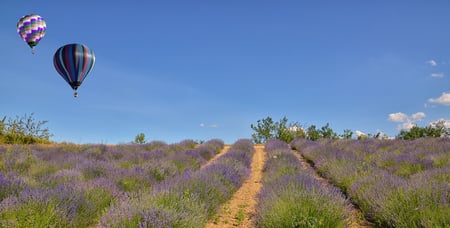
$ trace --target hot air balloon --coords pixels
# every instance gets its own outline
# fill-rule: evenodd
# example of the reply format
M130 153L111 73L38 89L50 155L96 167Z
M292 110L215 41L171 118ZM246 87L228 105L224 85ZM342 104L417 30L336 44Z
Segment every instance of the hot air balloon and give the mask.
M53 60L54 66L56 70L62 77L72 88L74 91L74 97L78 96L77 90L93 67L95 63L95 56L92 50L90 50L86 45L80 44L75 43L73 44L68 44L59 48L55 53Z
M32 14L24 16L18 21L17 26L17 31L21 38L29 45L32 50L33 55L35 53L34 48L44 36L46 31L46 23L41 16L35 14Z

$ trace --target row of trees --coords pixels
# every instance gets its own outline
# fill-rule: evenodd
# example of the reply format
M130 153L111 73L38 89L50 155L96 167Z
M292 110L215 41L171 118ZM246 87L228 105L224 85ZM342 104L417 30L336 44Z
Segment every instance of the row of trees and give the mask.
M407 130L401 130L397 138L409 140L418 138L427 137L448 137L450 134L450 129L446 127L445 122L446 121L442 120L425 127L413 126L411 129Z
M288 123L287 117L283 117L280 121L275 121L270 117L268 117L257 121L256 125L251 124L251 128L256 132L252 134L252 138L255 143L265 143L267 139L273 138L277 138L284 141L288 143L297 138L305 138L311 140L316 140L320 138L327 138L334 139L341 138L348 139L352 138L353 132L349 129L344 130L343 134L338 134L331 129L329 123L319 128L315 125L312 125L305 129L297 122L292 122Z
M288 122L287 116L278 121L274 121L270 116L263 119L258 120L256 124L251 124L251 128L256 132L252 134L252 138L255 143L264 143L271 138L277 138L288 143L297 138L304 138L315 141L321 138L336 139L352 139L353 133L350 129L345 129L342 134L338 134L332 129L328 123L319 128L315 125L304 128L297 122ZM32 112L31 115L17 116L14 118L9 118L5 115L0 121L0 143L15 144L50 143L50 135L48 128L43 126L49 121L36 121ZM448 137L450 134L450 129L445 125L445 121L439 121L428 126L424 127L415 126L408 130L403 130L395 137L399 139L411 140L423 137ZM358 135L357 139L374 138L387 138L387 136L381 133L370 135ZM146 142L144 133L139 133L135 138L134 143L141 144Z
M51 135L49 132L48 128L43 126L49 121L36 121L34 117L34 112L29 115L17 116L13 118L5 116L0 120L0 144L22 144L45 143L50 143L50 139Z
M345 129L342 134L338 134L332 129L328 123L319 128L314 125L304 128L297 122L288 122L288 118L284 117L279 121L275 121L270 117L263 118L265 119L258 120L256 124L251 124L251 128L256 132L252 134L252 138L255 143L264 143L271 138L276 138L289 143L296 138L304 138L315 141L321 138L336 139L351 139L353 135L352 131L348 129ZM409 130L402 130L395 138L410 140L423 137L442 137L450 135L450 129L445 126L445 121L441 121L429 126L423 127L415 126ZM362 139L373 138L384 139L388 137L379 131L377 134L359 135L358 134L357 139Z

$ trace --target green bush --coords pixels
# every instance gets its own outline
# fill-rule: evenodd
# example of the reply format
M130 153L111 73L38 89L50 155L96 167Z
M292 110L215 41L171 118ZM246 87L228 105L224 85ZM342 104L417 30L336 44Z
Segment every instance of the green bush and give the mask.
M0 121L0 144L23 144L46 143L50 143L50 139L51 135L49 132L48 128L42 127L49 121L36 121L34 118L34 113L29 114L31 115L17 116L14 118L8 118L5 115Z

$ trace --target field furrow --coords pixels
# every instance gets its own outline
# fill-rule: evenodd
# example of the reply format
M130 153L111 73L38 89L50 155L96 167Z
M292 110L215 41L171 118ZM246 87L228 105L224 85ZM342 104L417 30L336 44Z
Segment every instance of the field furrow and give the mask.
M361 211L366 219L376 227L448 227L450 223L449 215L450 203L449 199L450 185L450 176L448 171L450 167L450 144L447 138L428 138L411 141L405 140L332 140L309 141L302 139L298 139L291 143L292 148L296 149L306 159L313 164L316 171L344 193Z
M213 217L206 226L207 228L224 227L254 227L255 209L257 202L257 196L262 186L261 182L262 176L262 171L265 159L264 145L255 145L255 153L252 159L250 177L246 180L244 182L241 188L233 195L232 199L228 202L220 209L219 213L214 216Z
M347 213L346 214L348 215L347 222L348 223L350 228L371 227L372 227L372 224L365 219L363 214L362 213L355 205L351 204L350 204L347 209ZM337 187L333 185L329 182L329 181L318 173L315 169L301 154L296 151L293 151L294 155L299 159L301 166L303 170L307 170L311 172L314 179L318 180L321 184L323 186L327 188L331 188L332 186Z
M256 227L356 227L349 218L353 216L348 209L352 206L339 189L327 183L327 181L318 177L316 172L312 168L301 162L286 142L275 139L271 139L266 142L265 147L267 154L267 159L263 169L262 188L258 198L256 222Z
M225 154L226 154L226 152L230 149L231 145L224 145L223 149L218 153L213 156L215 157L213 157L205 164L200 167L203 168L204 168L211 164L216 160Z

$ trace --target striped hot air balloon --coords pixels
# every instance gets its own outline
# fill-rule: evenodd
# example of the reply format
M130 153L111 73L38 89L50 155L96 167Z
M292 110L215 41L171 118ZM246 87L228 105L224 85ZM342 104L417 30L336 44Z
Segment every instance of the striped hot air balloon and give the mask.
M29 45L32 50L33 55L34 53L34 48L40 41L44 36L46 31L46 23L41 16L35 14L31 14L29 15L24 16L18 21L17 26L17 31L21 38Z
M82 83L92 69L95 63L95 56L92 50L90 50L86 45L80 44L75 43L73 44L68 44L59 48L55 53L53 60L54 66L56 70L62 77L72 88L74 91L74 96L77 97L78 95L77 89Z

